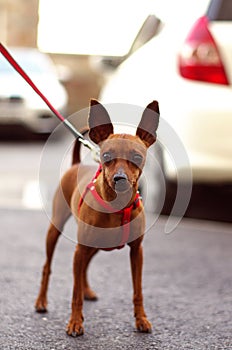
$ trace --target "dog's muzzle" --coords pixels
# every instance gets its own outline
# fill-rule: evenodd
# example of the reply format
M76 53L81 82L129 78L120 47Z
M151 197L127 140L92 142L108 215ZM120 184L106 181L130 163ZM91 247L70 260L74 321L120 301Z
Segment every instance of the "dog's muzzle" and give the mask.
M124 173L116 173L113 178L115 190L117 192L123 192L129 189L130 186L127 175Z

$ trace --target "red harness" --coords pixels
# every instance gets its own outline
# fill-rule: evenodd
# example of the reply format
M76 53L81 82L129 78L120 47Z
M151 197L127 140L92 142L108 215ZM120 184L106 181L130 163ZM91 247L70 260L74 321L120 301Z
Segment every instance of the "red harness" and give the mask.
M86 187L85 190L80 199L78 207L78 213L80 209L86 195L88 191L90 191L92 195L99 204L110 213L112 213L122 215L121 225L123 229L122 238L120 243L118 247L108 248L101 248L104 250L112 250L116 248L119 249L123 248L126 243L128 242L130 231L130 225L132 210L133 210L139 207L141 203L141 197L138 191L136 194L135 199L133 203L128 207L125 207L124 209L117 211L108 203L103 200L97 192L95 186L96 179L97 179L102 170L102 166L100 165L95 175L91 181Z

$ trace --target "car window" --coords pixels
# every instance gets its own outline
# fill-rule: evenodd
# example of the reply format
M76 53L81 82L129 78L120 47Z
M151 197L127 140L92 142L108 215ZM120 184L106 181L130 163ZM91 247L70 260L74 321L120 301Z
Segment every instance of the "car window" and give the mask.
M21 66L23 69L30 73L37 74L51 73L52 71L52 66L51 66L49 61L43 54L32 51L10 50L13 56ZM12 67L9 63L4 57L0 56L0 72L3 73L8 73L6 74L14 73L14 71Z
M0 60L0 73L8 73L12 71L12 67L11 66L8 62L9 61L5 60L1 55Z
M211 2L207 12L207 17L212 21L231 21L232 19L232 0L213 0Z

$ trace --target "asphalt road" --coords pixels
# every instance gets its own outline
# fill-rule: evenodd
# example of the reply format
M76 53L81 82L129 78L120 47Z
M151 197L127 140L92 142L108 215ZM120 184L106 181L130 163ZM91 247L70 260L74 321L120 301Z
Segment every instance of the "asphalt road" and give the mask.
M0 306L1 312L0 333L0 350L16 349L20 350L59 349L108 349L154 349L201 350L232 349L232 339L231 335L232 325L231 309L232 305L232 275L231 271L232 261L231 247L232 243L232 225L213 222L183 219L175 231L168 235L164 233L166 217L161 217L146 234L144 242L145 259L144 264L144 293L146 310L149 318L153 324L153 334L141 334L135 331L133 317L131 280L127 247L120 251L100 252L94 259L90 269L90 280L99 297L98 302L85 302L84 308L85 320L85 335L74 339L66 335L65 326L69 318L72 289L72 260L74 244L64 237L61 237L55 257L52 278L49 291L49 312L45 314L35 314L33 306L38 290L42 263L44 259L44 239L48 220L46 214L39 210L25 210L1 209L0 282ZM66 229L66 234L77 229L72 219ZM153 216L149 214L147 218L148 227L154 222Z

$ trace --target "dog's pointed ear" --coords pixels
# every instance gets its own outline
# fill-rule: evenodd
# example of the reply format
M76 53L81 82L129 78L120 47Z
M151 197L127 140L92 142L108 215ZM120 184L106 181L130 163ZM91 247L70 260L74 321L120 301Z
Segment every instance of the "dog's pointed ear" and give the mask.
M147 105L142 115L142 117L137 129L136 134L143 141L146 146L147 147L151 146L156 140L156 132L158 127L159 121L160 112L159 111L159 105L157 101L154 101Z
M107 111L103 105L95 99L91 99L90 102L89 120L88 120L90 132L89 130L89 136L94 143L98 144L106 139L107 139L110 134L113 134L113 126L110 119L109 115Z

